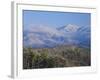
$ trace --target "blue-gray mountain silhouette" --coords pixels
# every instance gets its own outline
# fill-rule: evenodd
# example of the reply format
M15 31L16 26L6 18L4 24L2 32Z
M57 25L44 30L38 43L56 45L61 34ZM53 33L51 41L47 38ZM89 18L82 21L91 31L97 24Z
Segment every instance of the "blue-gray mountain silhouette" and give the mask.
M37 26L33 26L26 30L24 30L23 37L23 41L24 47L28 47L39 48L51 48L56 46L67 45L73 45L83 47L90 47L90 38L91 38L90 34L91 30L90 31L90 26L80 26L69 24L67 25L62 27L56 28L44 26L43 25Z

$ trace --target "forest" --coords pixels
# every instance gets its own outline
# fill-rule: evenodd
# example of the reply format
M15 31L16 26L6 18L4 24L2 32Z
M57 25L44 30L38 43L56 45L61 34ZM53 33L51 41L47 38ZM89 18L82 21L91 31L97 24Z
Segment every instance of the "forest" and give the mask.
M86 66L90 66L91 64L91 59L90 48L86 48L74 46L57 46L59 47L49 48L23 48L23 69L32 69L47 68L53 68L68 67L73 67Z

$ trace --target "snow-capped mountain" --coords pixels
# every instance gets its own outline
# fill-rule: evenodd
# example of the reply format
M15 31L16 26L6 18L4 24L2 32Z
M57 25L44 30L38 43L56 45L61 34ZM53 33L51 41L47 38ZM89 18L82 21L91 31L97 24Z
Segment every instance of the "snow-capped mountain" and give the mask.
M90 27L88 26L83 27L75 25L69 24L67 25L62 27L56 28L44 26L43 25L37 26L33 26L26 30L24 30L23 41L24 39L24 47L31 47L35 48L50 47L54 47L58 45L73 45L82 46L86 46L86 47L90 46Z
M58 30L61 30L67 32L77 32L77 31L80 27L76 25L68 24L68 25L58 28Z

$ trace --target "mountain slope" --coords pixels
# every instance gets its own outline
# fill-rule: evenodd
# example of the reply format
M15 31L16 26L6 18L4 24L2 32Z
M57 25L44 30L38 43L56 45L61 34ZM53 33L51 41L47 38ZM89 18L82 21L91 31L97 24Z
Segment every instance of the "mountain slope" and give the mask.
M43 25L39 26L33 26L26 30L24 30L23 38L24 40L24 47L28 47L39 48L50 47L54 47L60 45L75 45L83 47L89 47L90 45L90 27L88 26L83 27L82 25L82 27L80 26L69 24L67 25L62 27L56 28L44 26Z

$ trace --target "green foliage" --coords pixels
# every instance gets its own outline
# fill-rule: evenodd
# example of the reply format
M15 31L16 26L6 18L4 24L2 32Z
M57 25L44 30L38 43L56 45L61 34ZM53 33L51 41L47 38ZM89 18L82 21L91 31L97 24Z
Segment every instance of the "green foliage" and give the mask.
M28 69L43 68L51 68L62 67L66 67L81 66L90 66L91 64L90 49L86 48L70 47L62 46L64 47L49 48L38 49L26 48L23 49L23 67L24 69Z

